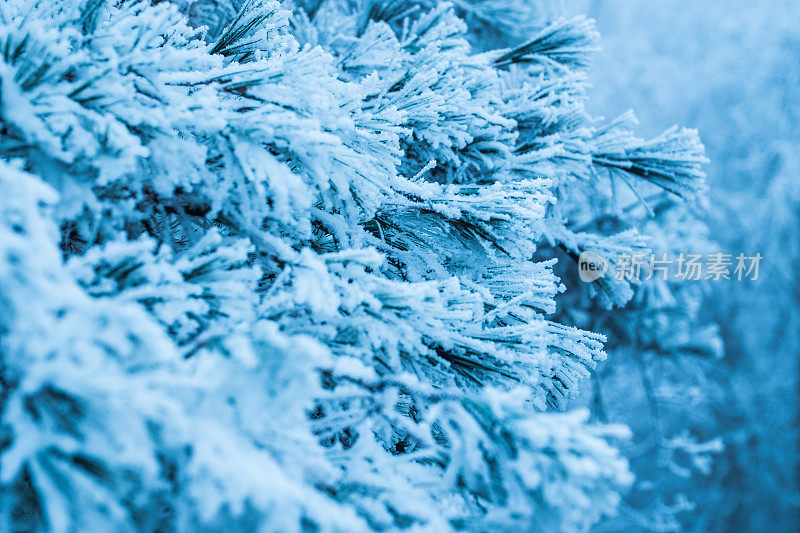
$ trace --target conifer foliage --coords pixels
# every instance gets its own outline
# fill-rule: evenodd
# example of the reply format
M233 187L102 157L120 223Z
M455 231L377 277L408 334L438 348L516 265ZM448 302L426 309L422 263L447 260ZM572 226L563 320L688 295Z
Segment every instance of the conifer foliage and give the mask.
M602 126L584 113L584 69L599 42L590 20L553 18L533 1L321 0L294 3L262 0L135 1L131 0L10 0L0 4L0 503L4 531L318 531L581 530L614 511L632 478L615 445L625 428L590 424L584 411L559 413L604 355L604 336L553 319L562 284L540 251L628 250L644 246L633 219L619 219L615 232L582 229L614 210L615 181L642 181L688 199L702 190L703 151L693 131L673 130L650 142L636 139L624 119ZM591 293L606 306L625 304L632 288L608 283Z

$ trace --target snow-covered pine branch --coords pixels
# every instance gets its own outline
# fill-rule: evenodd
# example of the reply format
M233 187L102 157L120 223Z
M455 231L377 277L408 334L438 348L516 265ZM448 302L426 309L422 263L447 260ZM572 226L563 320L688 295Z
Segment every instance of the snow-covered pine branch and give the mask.
M613 442L625 432L592 424L580 413L558 414L603 357L603 336L552 320L558 293L564 290L549 261L535 259L544 245L567 245L575 226L606 215L607 205L581 201L604 187L594 167L612 159L583 107L583 66L597 39L590 21L542 21L522 47L486 53L474 44L504 10L502 2L303 2L295 6L271 0L128 1L67 0L39 3L11 0L0 6L0 155L0 315L3 512L9 528L69 531L96 527L118 530L194 529L296 531L548 529L580 531L615 509L631 477ZM666 141L625 146L617 167L657 169L659 184L698 176L699 155L687 163ZM589 239L626 243L599 232Z

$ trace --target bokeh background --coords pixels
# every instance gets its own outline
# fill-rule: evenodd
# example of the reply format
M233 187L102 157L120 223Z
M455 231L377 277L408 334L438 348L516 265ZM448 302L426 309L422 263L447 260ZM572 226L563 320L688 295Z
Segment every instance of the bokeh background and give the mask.
M639 479L619 516L596 527L598 531L644 530L659 531L800 531L800 506L798 452L798 386L800 351L800 43L800 2L781 0L573 0L566 9L596 18L604 46L591 71L590 112L611 119L633 107L642 136L653 136L673 124L697 128L708 152L709 202L705 217L712 238L726 253L761 253L764 257L758 282L710 283L701 316L718 324L725 352L720 360L691 360L649 370L649 384L625 357L609 358L584 401L595 404L601 391L609 420L629 424L635 433L627 452ZM669 433L671 428L686 428L691 460L682 465L679 457L664 461L664 452L648 442L657 425Z

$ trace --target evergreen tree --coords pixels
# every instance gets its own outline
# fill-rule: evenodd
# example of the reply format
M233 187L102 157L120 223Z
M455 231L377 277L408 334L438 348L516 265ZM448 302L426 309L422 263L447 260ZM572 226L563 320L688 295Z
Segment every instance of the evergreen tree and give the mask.
M322 0L281 4L273 0L127 1L84 0L8 1L0 5L0 355L0 470L5 530L223 531L500 530L582 530L614 511L632 478L615 445L625 428L590 424L584 411L559 413L604 355L602 334L576 327L582 304L573 291L556 314L556 295L566 289L554 271L559 252L565 282L575 266L562 266L590 248L608 253L645 249L645 231L677 238L665 218L644 222L624 209L625 185L692 200L702 190L704 153L694 131L673 129L649 142L633 137L627 117L602 125L584 112L585 69L599 39L587 18L556 19L530 2L473 1ZM585 293L605 309L626 304L634 289L609 277Z

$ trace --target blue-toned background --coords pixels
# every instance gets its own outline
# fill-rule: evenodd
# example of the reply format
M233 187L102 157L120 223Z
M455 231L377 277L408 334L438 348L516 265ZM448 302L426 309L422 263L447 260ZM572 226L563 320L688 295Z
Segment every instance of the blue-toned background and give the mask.
M635 444L629 454L640 478L621 516L597 529L617 531L626 527L671 530L681 524L689 531L796 531L798 527L798 359L800 355L800 286L797 281L800 264L800 28L800 3L791 1L694 0L601 0L574 4L597 20L604 51L597 57L591 75L594 86L588 106L593 113L611 118L633 108L640 121L640 134L653 135L675 123L698 129L709 156L709 222L712 238L729 254L762 252L764 259L759 282L711 284L704 316L718 323L725 346L724 356L716 368L686 366L668 375L651 372L661 422L654 422L640 403L609 399L612 421L623 421L633 426ZM645 443L654 423L679 424L687 411L697 413L691 427L694 434L718 435L726 443L723 454L711 453L708 473L696 472L687 477L666 465ZM623 361L610 359L595 383L609 396L647 396L640 379ZM682 493L694 502L694 508L681 506Z

